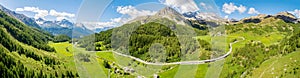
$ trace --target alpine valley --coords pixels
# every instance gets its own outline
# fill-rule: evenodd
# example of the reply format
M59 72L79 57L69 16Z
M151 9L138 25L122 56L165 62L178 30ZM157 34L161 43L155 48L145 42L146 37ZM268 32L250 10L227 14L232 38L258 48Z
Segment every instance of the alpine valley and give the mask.
M152 15L142 16L137 17L120 26L113 28L108 27L100 29L94 29L99 32L88 29L84 24L78 23L74 23L66 19L58 21L49 21L41 18L37 19L31 18L7 9L3 6L0 6L0 77L7 78L60 78L89 77L104 78L108 77L113 78L154 78L191 78L217 77L224 78L236 78L240 77L245 78L271 78L275 77L292 78L300 78L300 20L294 15L288 12L281 12L273 15L261 14L237 20L218 17L214 14L210 14L199 12L193 12L181 13L171 7L164 7ZM216 44L218 39L224 40Z

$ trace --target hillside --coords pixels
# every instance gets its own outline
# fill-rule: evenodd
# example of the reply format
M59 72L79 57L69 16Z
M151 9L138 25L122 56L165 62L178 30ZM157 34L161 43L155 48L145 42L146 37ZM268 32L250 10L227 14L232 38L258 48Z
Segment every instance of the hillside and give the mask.
M174 62L179 61L186 56L182 53L190 54L188 53L198 53L195 49L202 47L206 50L210 50L209 47L210 46L208 42L199 39L198 41L194 40L193 42L184 42L198 35L203 35L207 34L208 28L204 25L196 24L194 23L190 25L191 21L185 19L183 15L179 13L175 10L169 7L167 7L162 9L153 16L143 16L132 20L126 24L122 25L122 26L105 31L84 38L79 41L80 47L86 48L86 50L93 51L93 50L100 51L111 50L112 48L115 50L120 50L119 52L137 57L147 61L155 62L151 58L149 52L149 48L153 47L153 43L159 43L165 46L169 46L165 48L167 57L165 58L165 62ZM116 40L112 41L111 39L115 37L119 37L117 39L123 39L121 40ZM128 47L128 51L126 50L121 50L123 46ZM198 47L194 48L182 47L184 45L189 46ZM127 38L130 41L127 43L122 41ZM190 45L195 44L194 42L198 43L199 41L200 45ZM183 52L180 51L184 48L188 49ZM132 35L130 37L125 35L130 34ZM201 57L200 53L198 56L196 57ZM179 40L182 40L181 45ZM202 56L206 57L210 55L208 55ZM177 38L180 37L180 39ZM199 59L201 58L196 58Z
M32 27L40 29L42 28L35 22L33 18L30 18L22 14L19 14L4 7L5 6L0 5L0 10L1 10L5 13L12 17L17 19L21 21L25 24Z
M55 53L56 52L54 48L49 46L48 42L52 40L51 36L47 35L36 29L28 26L20 22L14 18L5 14L1 9L0 14L0 51L1 55L0 64L0 72L1 77L8 77L6 78L13 77L15 78L20 77L22 78L27 77L40 77L38 78L45 77L74 77L78 76L76 72L74 72L73 68L68 67L64 66L65 62L60 59Z
M33 28L30 27L20 22L15 19L8 16L2 11L1 12L1 16L0 20L1 20L0 24L1 24L3 28L5 28L7 32L13 36L13 37L19 41L29 45L31 45L39 49L42 49L48 51L54 51L54 49L47 46L47 42L51 40L52 40L52 36L50 36L47 34L45 34L37 29ZM5 42L4 40L3 42Z
M300 24L296 21L294 15L284 12L273 15L261 15L245 18L236 23L232 24L226 25L226 31L229 36L236 37L244 37L246 40L240 43L236 44L235 49L232 54L232 55L227 58L223 68L223 70L220 76L221 77L259 77L259 73L265 73L262 71L256 73L258 67L260 71L264 63L268 61L278 57L278 61L282 60L281 57L285 57L298 51L300 47L299 42L300 38L299 33L299 29ZM281 73L279 74L267 76L262 77L289 77L292 75L295 77L300 77L294 73L285 73L281 71L277 71L276 73ZM271 68L277 69L277 66L269 64ZM293 64L285 64L288 65L295 65ZM299 71L298 69L292 71ZM283 64L282 62L277 64ZM236 39L234 38L229 38L230 39Z
M165 12L166 8L162 12L152 16L145 16L135 19L124 25L86 37L79 41L79 46L86 48L86 50L107 51L113 50L121 52L121 53L133 56L149 62L162 62L156 60L166 60L166 62L173 62L181 60L182 55L178 53L181 49L177 48L180 46L178 35L173 35L179 33L173 30L175 29L184 29L180 27L190 26L196 31L199 44L204 49L203 53L199 55L199 59L203 60L211 58L211 38L210 33L198 35L209 28L207 25L196 20L188 20L184 19L180 20L173 19L173 17L181 18L182 16L176 14L172 15L174 11ZM236 41L241 41L233 45L233 52L226 58L223 66L218 69L222 70L219 77L224 78L249 77L257 77L255 70L263 73L261 70L266 70L259 66L264 65L266 61L269 66L268 60L273 61L273 58L287 57L292 54L298 54L294 52L299 52L300 45L299 40L299 29L300 24L296 20L295 16L286 12L282 12L274 15L261 15L249 17L236 22L225 25L227 37L227 44ZM167 77L176 75L175 71L179 71L180 65L168 66L170 68L162 69L157 69L148 65L141 64L133 60L126 63L123 66L132 66L132 68L136 68L135 71L140 71L140 74L150 75L143 73L141 67L145 67L144 69L160 70L159 77ZM156 59L150 58L151 54L149 51L153 51L153 43L160 43L165 46L166 59L161 59L161 57L157 57ZM209 75L213 72L207 72L214 63L206 63L198 67L196 77L205 77L205 75ZM300 70L289 66L288 71L286 72L278 71L282 77L298 77L297 72ZM122 50L122 47L113 46L114 44L127 45L121 41L129 38L128 48L128 52ZM115 35L130 32L122 30L133 30L133 27L135 31L132 31L130 38L126 35L124 36L113 36ZM104 53L99 53L99 58L104 60L109 59ZM110 65L115 67L114 63L118 63L117 61L111 60ZM289 65L298 65L299 62L286 64ZM159 14L166 14L165 17L159 18ZM115 42L111 39L120 39L119 42ZM284 63L274 63L278 65L284 65ZM190 73L193 70L183 70ZM240 38L245 38L245 40L240 40ZM120 58L120 56L115 56L115 58ZM191 25L183 25L185 23L189 24ZM278 66L282 69L283 69L283 66ZM179 24L175 22L181 22ZM122 66L122 64L116 66ZM275 75L271 76L275 78ZM196 65L190 65L193 66L198 66Z

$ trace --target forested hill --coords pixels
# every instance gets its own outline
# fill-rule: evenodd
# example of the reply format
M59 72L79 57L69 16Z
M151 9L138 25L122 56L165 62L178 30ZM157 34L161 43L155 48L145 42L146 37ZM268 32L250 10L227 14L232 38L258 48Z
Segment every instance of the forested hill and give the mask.
M56 77L78 77L77 73L73 71L74 69L75 68L70 68L65 66L63 61L61 61L59 57L57 57L55 53L55 49L47 45L48 41L52 40L52 36L42 32L39 30L35 28L30 27L22 23L10 16L9 16L2 11L0 9L0 58L1 56L0 63L0 77L7 78L42 78L51 77L49 78Z
M122 34L125 33L129 30L133 30L133 27L137 29L131 33L129 40L128 49L129 53L124 53L150 62L154 62L149 56L149 48L151 48L152 47L154 43L158 43L164 45L162 46L167 46L165 54L168 55L164 58L166 62L176 62L181 60L181 56L183 56L183 54L181 54L181 49L178 37L177 35L182 35L187 34L191 35L194 33L185 32L183 31L193 30L195 31L194 36L199 35L197 36L203 35L207 35L208 33L208 26L203 24L201 24L197 21L193 20L186 20L183 15L178 12L175 10L169 7L165 7L159 11L154 15L150 16L144 16L138 17L123 25L122 26L98 33L83 38L78 41L79 46L85 48L90 51L94 50L97 51L103 51L112 49L113 43L117 44L122 42L112 42L111 38L112 38L113 33L114 35L125 36L127 36ZM206 48L206 50L210 50L209 49L210 44L207 42L203 40L198 40L201 46ZM186 50L186 53L191 52L197 48L191 48L193 49ZM117 49L122 48L118 46L118 48L114 47L114 49ZM127 31L125 32L121 31L123 30ZM114 40L117 41L119 40Z
M1 28L5 30L12 36L16 39L21 42L35 47L39 49L44 49L42 50L53 52L54 50L54 49L48 46L47 43L50 40L52 40L52 36L39 30L28 26L9 16L2 11L0 13L0 22ZM2 39L1 42L1 44L5 45L9 45L11 44L6 44L4 43L8 41L4 41L7 39Z

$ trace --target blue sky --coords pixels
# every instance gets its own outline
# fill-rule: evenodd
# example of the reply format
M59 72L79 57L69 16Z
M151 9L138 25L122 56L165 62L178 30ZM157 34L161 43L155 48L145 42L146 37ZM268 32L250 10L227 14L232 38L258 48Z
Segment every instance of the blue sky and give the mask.
M254 8L262 14L275 14L279 12L288 11L294 11L296 9L300 10L300 1L298 0L228 0L230 1L226 0L217 0L216 3L221 9L223 7L221 6L225 3L231 3L229 2L233 3L238 6L239 5L243 5L247 7L248 8L252 7ZM251 16L251 14L243 13L241 14L237 12L235 12L229 15L230 16L233 18L242 18L246 17ZM228 15L223 12L222 11L222 16L226 15Z
M57 11L58 12L64 12L69 13L76 14L78 8L79 8L82 1L83 0L1 0L0 3L2 5L11 10L15 11L17 9L15 8L32 7L38 7L40 9L46 10L50 11L52 9ZM20 13L24 14L30 17L34 17L35 13L31 12L17 12ZM47 16L47 18L51 19L55 19L55 17Z
M75 21L77 16L77 19L84 19L80 21L96 21L101 22L98 24L105 25L112 25L110 24L119 25L113 23L120 22L127 20L140 16L145 15L150 15L154 13L160 9L166 6L171 6L177 8L175 9L181 12L181 13L189 11L212 12L218 14L222 17L234 18L239 19L259 14L275 14L279 12L288 11L293 13L299 16L300 10L300 0L284 0L286 1L280 0L214 0L216 1L208 0L1 0L0 4L12 10L26 15L30 17L35 18L41 17L47 20L57 20L66 18ZM34 9L34 11L28 10L30 6L30 9ZM24 8L27 7L27 9Z

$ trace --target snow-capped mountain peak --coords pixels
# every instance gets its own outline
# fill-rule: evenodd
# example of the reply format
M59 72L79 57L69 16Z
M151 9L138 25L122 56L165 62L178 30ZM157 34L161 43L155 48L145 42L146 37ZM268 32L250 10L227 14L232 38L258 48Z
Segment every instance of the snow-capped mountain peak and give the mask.
M189 19L199 20L212 21L223 21L226 20L220 17L216 14L214 13L200 12L186 12L188 13L183 13L184 16Z
M44 23L46 21L44 19L40 18L36 19L35 18L35 22L40 25Z
M70 22L69 20L65 19L58 21L48 21L41 18L37 18L39 19L35 19L35 22L39 24L42 28L45 27L61 27L70 28L75 25L73 24L75 23Z
M57 21L57 25L58 24L63 27L72 27L73 25L73 23L68 20L64 19L60 21Z

